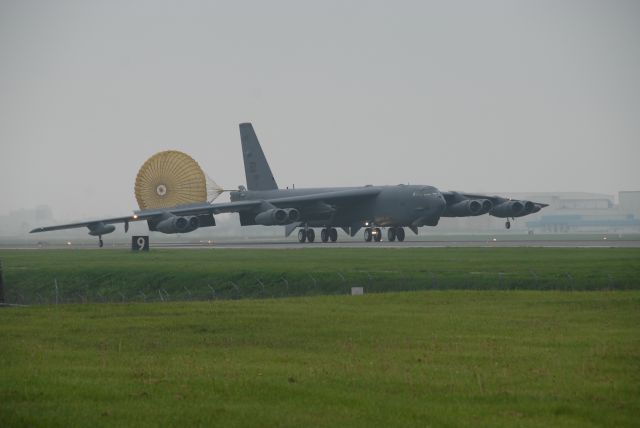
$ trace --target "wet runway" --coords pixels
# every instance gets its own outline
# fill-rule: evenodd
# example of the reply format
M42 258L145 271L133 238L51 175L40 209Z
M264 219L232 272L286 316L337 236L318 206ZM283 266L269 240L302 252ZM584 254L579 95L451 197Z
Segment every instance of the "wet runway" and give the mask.
M315 242L302 244L297 242L285 241L275 241L226 242L185 244L175 243L151 243L152 248L214 249L290 249L355 248L392 248L396 249L411 248L444 248L448 247L505 248L526 247L549 248L640 248L640 240L532 240L476 241L431 241L421 240L419 241L391 242L386 241L378 242L367 242L349 241L330 243Z
M408 240L404 242L367 242L355 240L346 240L333 243L323 243L319 241L312 243L299 243L293 240L256 240L183 242L155 241L152 235L150 245L151 249L192 249L197 250L214 249L296 249L365 248L379 249L384 248L393 249L416 248L465 248L516 248L520 247L541 248L640 248L640 239L512 239L502 239L498 238L485 240L480 239L470 240ZM49 243L43 246L39 246L35 243L25 243L21 245L0 244L0 249L8 250L15 249L90 249L101 250L93 241L87 241L66 245L62 243ZM131 247L129 243L106 241L103 250L114 249L127 249Z

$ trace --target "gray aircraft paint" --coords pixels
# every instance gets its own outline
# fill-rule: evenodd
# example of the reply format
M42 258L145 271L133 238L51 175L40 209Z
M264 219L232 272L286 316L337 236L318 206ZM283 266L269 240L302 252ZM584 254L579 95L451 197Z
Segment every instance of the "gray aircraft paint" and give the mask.
M407 227L417 234L420 226L436 226L442 216L472 216L487 214L505 218L523 216L540 210L547 205L524 201L512 201L502 197L454 192L442 192L430 185L412 185L278 189L274 178L258 139L250 123L244 123L239 126L248 187L230 192L231 203L196 204L171 208L141 211L131 216L39 228L33 229L31 233L79 227L87 227L92 235L98 235L102 246L101 235L113 232L112 223L125 223L125 230L132 221L147 220L150 230L166 233L187 233L201 227L215 226L214 214L228 212L239 213L241 225L286 226L285 233L289 234L297 227L303 227L301 242L305 241L308 228L323 227L322 233L329 232L336 233L333 228L340 227L352 236L365 225L365 240L371 237L371 228L388 227L404 236L402 228ZM470 208L472 203L482 207L474 211Z
M248 190L265 190L278 189L277 185L265 156L251 123L244 123L240 125L240 132L242 149L245 171L246 182Z

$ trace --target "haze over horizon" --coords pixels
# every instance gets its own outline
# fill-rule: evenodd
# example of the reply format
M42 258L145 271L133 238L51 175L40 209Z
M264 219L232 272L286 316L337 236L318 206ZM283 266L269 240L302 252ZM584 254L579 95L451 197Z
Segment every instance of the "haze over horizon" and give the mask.
M411 183L431 184L443 190L526 192L575 191L614 194L621 190L640 190L640 1L458 1L452 2L276 1L272 2L68 1L3 0L0 6L0 213L49 204L58 220L124 215L137 208L132 186L139 168L154 153L169 149L184 151L197 160L207 174L226 189L245 184L238 124L252 121L279 186L303 187Z

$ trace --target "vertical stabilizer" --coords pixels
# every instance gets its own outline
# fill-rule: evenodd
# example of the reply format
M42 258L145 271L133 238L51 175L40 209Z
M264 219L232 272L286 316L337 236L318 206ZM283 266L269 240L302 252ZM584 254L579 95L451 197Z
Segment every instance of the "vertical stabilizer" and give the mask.
M270 190L278 188L270 168L251 123L243 123L239 125L244 163L247 188L249 190Z

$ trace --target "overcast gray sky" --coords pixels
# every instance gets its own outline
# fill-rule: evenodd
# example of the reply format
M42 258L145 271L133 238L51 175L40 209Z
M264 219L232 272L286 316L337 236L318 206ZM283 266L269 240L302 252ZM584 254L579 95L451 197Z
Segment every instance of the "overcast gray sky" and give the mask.
M317 186L413 183L431 184L443 190L527 192L532 191L581 191L611 193L640 188L640 1L312 1L60 1L0 0L0 214L48 203L59 220L125 214L137 207L132 188L139 167L154 153L171 148L191 154L211 177L226 188L245 184L237 123L252 121L280 186Z

